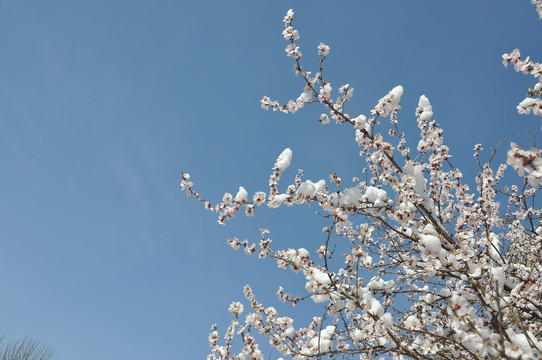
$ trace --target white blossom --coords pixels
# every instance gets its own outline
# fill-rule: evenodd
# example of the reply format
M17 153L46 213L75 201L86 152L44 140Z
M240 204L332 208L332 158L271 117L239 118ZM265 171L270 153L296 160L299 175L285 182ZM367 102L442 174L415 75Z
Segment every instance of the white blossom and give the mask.
M322 56L327 56L329 54L330 48L330 47L322 43L321 42L318 46L318 54Z

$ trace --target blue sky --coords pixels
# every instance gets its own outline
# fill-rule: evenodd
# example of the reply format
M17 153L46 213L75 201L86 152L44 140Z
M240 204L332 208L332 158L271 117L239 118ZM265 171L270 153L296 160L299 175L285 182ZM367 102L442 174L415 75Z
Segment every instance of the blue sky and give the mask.
M319 247L321 221L311 208L261 210L252 218L238 218L223 227L193 199L187 199L179 187L181 169L190 172L198 190L211 200L219 201L225 191L235 193L241 184L251 193L266 189L271 166L285 146L294 152L293 165L284 175L282 184L289 184L297 168L305 169L306 179L321 179L334 170L346 180L360 173L362 166L350 127L321 126L316 120L321 111L317 106L307 107L293 116L263 111L258 104L263 94L284 102L299 95L304 84L292 74L292 59L285 57L282 18L293 7L306 67L317 65L316 45L321 41L332 47L325 71L334 88L348 82L356 91L348 112L367 114L380 98L399 83L405 88L399 120L413 144L417 143L414 113L420 94L428 95L456 164L471 180L476 168L471 152L475 143L482 142L486 148L515 133L518 141L528 141L524 132L540 129L538 118L517 115L515 107L536 80L503 67L500 56L517 48L537 61L542 61L542 48L537 40L542 24L529 0L461 1L280 1L35 1L0 1L0 272L0 327L11 336L36 336L56 349L59 359L203 359L208 352L207 337L210 324L228 325L228 303L242 298L242 286L249 282L265 304L275 305L278 284L290 285L290 291L302 293L302 280L278 270L272 262L263 262L232 251L224 240L233 236L257 240L260 226L269 228L276 247L305 247L311 251Z

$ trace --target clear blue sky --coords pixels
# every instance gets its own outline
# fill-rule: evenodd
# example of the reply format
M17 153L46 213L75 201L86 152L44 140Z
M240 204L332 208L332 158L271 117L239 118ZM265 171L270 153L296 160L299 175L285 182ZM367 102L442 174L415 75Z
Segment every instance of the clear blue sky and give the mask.
M276 247L305 247L311 251L319 247L321 221L310 208L259 211L253 219L238 218L223 228L216 224L216 215L205 211L194 199L187 199L179 187L181 169L190 172L199 192L218 202L226 190L235 193L241 184L251 193L265 189L274 159L287 146L294 152L292 168L284 174L283 185L289 184L297 168L305 168L306 178L317 180L335 171L347 180L358 173L362 166L350 127L322 126L315 121L321 109L309 106L293 116L260 110L259 101L264 94L284 102L299 95L303 85L292 73L292 59L285 57L282 17L292 7L306 65L316 65L316 46L321 41L331 46L326 72L334 87L350 82L356 91L348 112L368 114L371 107L395 85L404 85L400 122L414 145L418 141L413 113L420 95L428 95L456 163L471 180L475 169L471 148L480 141L486 148L513 133L525 142L525 132L540 129L538 118L517 115L515 107L535 80L501 66L501 55L517 47L536 61L542 61L539 37L542 24L529 0L459 1L242 1L26 1L0 0L0 311L1 329L13 337L36 336L56 349L59 360L178 359L203 359L208 352L207 335L211 323L228 324L228 303L242 298L242 286L248 282L267 305L274 305L279 282L303 292L302 281L268 263L232 251L224 241L231 236L258 240L260 226L269 227ZM304 229L293 228L294 222L303 222Z

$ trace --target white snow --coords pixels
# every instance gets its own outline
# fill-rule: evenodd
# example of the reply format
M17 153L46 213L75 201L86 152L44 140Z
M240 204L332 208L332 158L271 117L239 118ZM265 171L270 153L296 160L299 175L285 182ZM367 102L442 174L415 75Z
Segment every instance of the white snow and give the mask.
M421 115L419 115L420 120L425 121L430 121L433 115L432 107L428 99L425 95L421 95L420 99L419 100L417 112Z
M329 295L323 294L313 294L315 295L311 295L311 297L314 303L320 303L325 302L331 300L331 298Z
M403 168L404 173L413 177L415 183L413 187L414 191L425 200L428 197L425 185L427 181L424 177L422 170L422 166L420 165L405 164Z
M239 190L235 197L235 201L239 203L243 203L247 201L248 197L248 193L245 189L245 188L241 186L240 185Z
M310 267L310 277L315 281L320 284L324 285L328 285L331 284L331 280L329 276L325 273L314 267Z
M536 100L537 99L528 97L519 103L519 106L524 107L529 107L535 104L536 104Z
M370 185L367 189L363 198L372 203L376 206L384 206L386 203L387 194L385 190L379 189L375 187L371 186Z
M373 298L370 294L366 294L364 297L364 301L366 302L367 308L368 313L379 317L383 315L385 313L383 308L381 304L377 299Z
M321 193L324 189L326 184L325 180L321 179L316 183L311 182L313 181L307 180L300 185L297 191L297 194L311 197L313 196L317 193Z
M288 194L281 194L274 196L268 204L268 207L271 208L278 208L282 203L282 202L288 198Z
M393 88L386 96L379 100L378 104L377 104L372 112L384 117L388 116L394 109L398 104L400 100L403 93L403 87L399 85Z
M352 207L356 207L359 203L362 198L362 194L360 189L357 187L351 187L353 188L348 188L344 190L344 191L341 195L339 203L341 206Z
M371 279L367 285L367 288L371 290L376 290L387 289L392 288L395 284L394 280L385 281L378 276L376 276Z
M328 326L320 332L320 334L311 339L309 343L314 349L318 349L320 353L321 352L326 352L331 350L333 342L332 338L335 331L335 326Z
M355 340L359 341L363 341L364 337L364 333L359 329L355 329L352 333L352 338Z
M496 282L499 288L502 289L505 283L505 276L504 269L501 267L496 267L498 268L494 268L490 269L490 272L493 278Z
M419 320L416 316L412 315L411 315L404 321L403 326L409 329L417 329L419 328L421 324Z
M309 258L310 254L305 248L301 248L297 250L297 255L301 257L302 258Z
M276 169L281 173L289 167L291 162L292 156L292 152L290 148L286 148L279 156L276 161L274 167Z
M444 250L442 248L441 244L441 240L436 236L427 234L423 234L421 235L420 236L420 240L423 245L432 255L437 256L441 255Z

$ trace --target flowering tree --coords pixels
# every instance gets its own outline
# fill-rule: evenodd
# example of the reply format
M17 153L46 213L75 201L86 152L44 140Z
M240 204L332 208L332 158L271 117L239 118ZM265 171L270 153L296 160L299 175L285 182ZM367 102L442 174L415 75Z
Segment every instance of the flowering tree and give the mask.
M318 48L320 68L314 75L302 66L298 31L293 26L294 11L290 10L284 18L284 38L289 42L285 52L295 61L294 71L304 79L304 90L298 98L283 104L264 96L260 104L264 108L292 114L310 103L322 104L326 111L317 119L324 125L331 121L352 126L366 166L364 181L356 177L348 188L335 172L326 180L304 180L300 171L284 193L279 190L278 183L291 161L292 151L286 148L276 160L269 181L269 192L257 192L251 197L242 186L235 195L226 193L221 202L215 205L207 201L194 190L189 174L183 172L181 186L186 192L204 203L206 208L218 213L218 223L223 224L241 211L252 217L257 206L265 205L270 208L315 203L322 209L326 219L322 244L314 255L305 249L273 249L267 230L262 229L259 245L234 238L227 241L235 249L243 248L248 255L257 254L260 259L274 258L280 268L288 269L306 279L306 296L293 296L280 287L277 294L280 300L295 305L302 301L320 302L326 311L304 327L294 327L294 319L279 315L274 308L261 305L248 284L243 291L251 307L246 311L240 302L232 303L229 310L234 317L222 340L215 325L209 337L212 352L207 359L265 359L254 335L262 335L284 357L296 359L371 359L379 357L397 359L542 359L542 240L541 211L536 206L535 196L542 181L542 152L537 149L524 149L512 142L506 163L516 170L520 180L518 185L500 186L507 164L494 166L495 150L486 164L479 159L480 145L475 145L474 154L480 167L474 192L462 181L462 173L450 161L449 148L443 143L443 132L433 118L432 106L426 96L421 95L415 115L421 138L414 150L408 147L398 122L399 103L404 89L398 85L380 100L368 115L350 116L343 107L353 96L353 88L348 84L340 86L334 99L332 85L323 75L323 64L331 48L321 42ZM522 58L518 49L503 56L503 63L540 80L518 106L519 113L542 115L542 65ZM336 242L349 244L343 255L334 252ZM540 1L531 0L541 14Z

